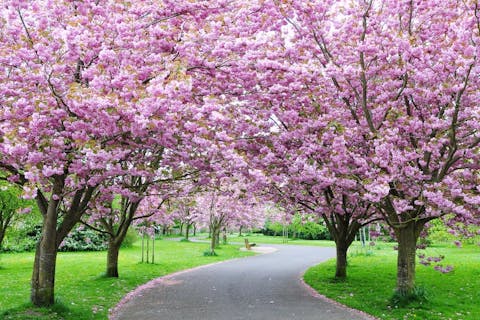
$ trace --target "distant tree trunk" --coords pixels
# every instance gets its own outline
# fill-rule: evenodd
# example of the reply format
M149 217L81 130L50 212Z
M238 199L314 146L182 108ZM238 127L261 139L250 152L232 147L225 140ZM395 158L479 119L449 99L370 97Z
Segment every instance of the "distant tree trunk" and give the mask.
M215 243L216 247L219 247L220 243L220 228L218 228L215 232Z
M13 217L13 213L5 213L0 212L0 250L1 250L3 245L3 241L5 237L6 231L12 221Z
M193 224L193 236L196 236L197 227L196 224Z
M180 235L183 235L183 225L185 224L181 223L180 224Z
M227 231L225 227L223 230L223 244L227 244Z
M107 263L106 276L109 277L114 277L118 278L119 277L118 268L118 261L119 253L122 241L115 241L114 239L110 239L109 242L108 246L107 259Z
M192 224L188 223L186 225L185 235L185 239L188 240L189 238L189 232L191 225Z
M348 263L347 258L347 252L361 226L356 220L351 219L351 215L347 213L343 215L331 213L330 216L324 215L323 218L336 245L336 265L335 278L340 279L345 279L347 276L347 267Z
M217 231L217 227L211 226L210 229L211 235L212 233L210 244L210 253L211 255L215 255L215 248L219 247L218 246L217 240L217 236L218 232Z
M243 226L240 226L239 229L239 236L241 237L242 236L242 232Z
M5 229L2 228L0 224L0 251L1 251L3 244L3 242L5 234Z

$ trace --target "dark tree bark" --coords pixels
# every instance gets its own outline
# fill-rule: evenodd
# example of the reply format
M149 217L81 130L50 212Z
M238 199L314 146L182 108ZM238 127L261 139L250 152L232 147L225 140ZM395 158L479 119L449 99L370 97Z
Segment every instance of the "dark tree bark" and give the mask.
M4 240L7 228L9 227L13 217L13 213L4 213L0 212L0 251L2 248L3 244L3 240Z
M323 214L323 218L330 233L336 245L336 267L335 278L340 279L345 279L347 276L347 270L348 262L347 257L348 249L355 239L355 236L362 227L376 220L374 216L375 211L371 208L370 204L362 203L352 206L349 203L347 195L342 194L340 199L343 212L337 212L333 211L329 214ZM324 196L328 204L332 204L335 199L335 195L332 189L328 188L325 192Z
M107 256L107 263L106 276L109 277L119 277L118 268L118 262L119 254L121 243L120 241L120 244L113 240L110 240L109 242Z
M340 279L345 279L347 276L347 259L348 245L346 248L344 243L340 245L336 244L336 267L335 278Z
M362 225L356 221L351 219L349 214L342 215L331 213L330 217L324 215L324 219L331 235L335 242L336 246L336 265L335 278L340 279L345 279L347 276L347 264L348 266L347 255L348 249L355 238L355 235L361 227Z
M107 256L106 273L106 277L119 277L118 264L119 253L122 244L132 223L135 219L134 216L142 199L134 202L131 201L127 198L122 198L122 201L120 211L120 219L117 223L114 219L106 219L104 218L99 221L103 229L99 229L93 226L86 224L86 225L95 230L108 234L109 239ZM148 254L148 237L147 240L147 263L149 259ZM143 238L142 240L142 262L143 260ZM113 211L113 206L111 208Z

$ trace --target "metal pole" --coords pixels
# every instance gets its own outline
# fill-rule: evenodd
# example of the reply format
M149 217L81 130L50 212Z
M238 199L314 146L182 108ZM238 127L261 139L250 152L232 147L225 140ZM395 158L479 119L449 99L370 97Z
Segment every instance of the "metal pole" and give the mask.
M144 260L144 244L145 234L146 233L142 232L142 257L141 261L143 264Z
M146 253L147 261L145 262L149 263L149 251L150 237L147 236L147 244Z
M153 229L152 245L152 264L154 264L155 256L155 229Z

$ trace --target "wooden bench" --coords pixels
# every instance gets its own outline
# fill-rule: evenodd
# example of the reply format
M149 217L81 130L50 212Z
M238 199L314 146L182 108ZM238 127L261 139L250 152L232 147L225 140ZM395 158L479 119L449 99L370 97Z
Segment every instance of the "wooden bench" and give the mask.
M251 246L252 247L256 246L256 243L249 243L248 239L246 238L244 239L245 243L245 246L247 250L251 250Z

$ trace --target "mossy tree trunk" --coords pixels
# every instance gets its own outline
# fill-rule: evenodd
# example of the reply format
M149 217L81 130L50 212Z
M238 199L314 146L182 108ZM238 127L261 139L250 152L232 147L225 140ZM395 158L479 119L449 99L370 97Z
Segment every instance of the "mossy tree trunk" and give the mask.
M397 286L396 290L400 295L405 296L412 295L415 287L416 264L416 251L418 238L424 226L423 222L411 221L404 224L398 228L394 228L395 234L397 238L398 244L397 269Z
M416 248L419 237L426 223L435 217L420 217L425 211L425 207L412 204L413 210L408 211L398 214L395 209L392 199L388 195L385 199L382 205L382 209L386 221L394 231L398 244L397 269L397 283L396 292L403 296L408 296L413 294L415 289L416 259Z

